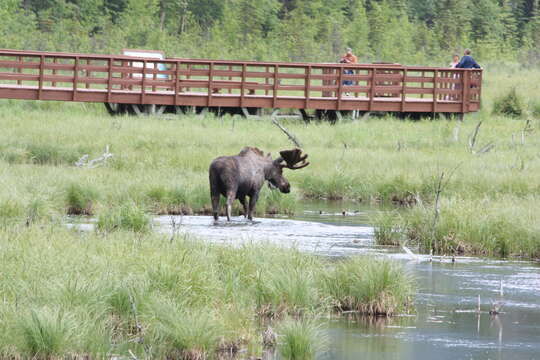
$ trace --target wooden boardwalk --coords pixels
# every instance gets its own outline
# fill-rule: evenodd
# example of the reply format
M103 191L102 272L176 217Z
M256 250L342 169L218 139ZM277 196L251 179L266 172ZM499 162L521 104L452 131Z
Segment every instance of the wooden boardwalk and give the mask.
M0 98L14 99L88 102L133 105L142 110L151 105L162 106L209 108L290 109L346 112L351 111L369 112L446 113L463 114L480 110L482 70L407 66L387 64L360 64L292 63L238 61L223 61L188 59L171 59L161 60L111 55L78 54L9 50L0 50Z

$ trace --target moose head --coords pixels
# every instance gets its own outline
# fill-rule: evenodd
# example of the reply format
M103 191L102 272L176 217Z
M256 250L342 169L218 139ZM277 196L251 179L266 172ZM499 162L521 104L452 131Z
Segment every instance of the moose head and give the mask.
M286 150L280 151L280 157L273 161L272 165L266 175L266 180L268 180L269 186L277 188L283 193L290 193L290 185L286 178L283 177L283 169L285 168L293 170L297 170L305 167L309 165L309 162L305 162L308 156L307 154L302 155L302 150L297 148L290 150Z

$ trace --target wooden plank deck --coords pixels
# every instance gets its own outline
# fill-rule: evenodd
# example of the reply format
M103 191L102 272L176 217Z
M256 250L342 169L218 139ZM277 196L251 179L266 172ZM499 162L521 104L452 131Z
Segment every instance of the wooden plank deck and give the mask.
M467 113L480 110L482 71L478 70L370 64L362 65L331 64L273 63L187 59L175 59L159 60L106 55L34 52L10 50L0 50L0 98L16 99L165 105L219 107L283 108L348 111L353 110L366 111ZM353 70L351 75L344 71Z

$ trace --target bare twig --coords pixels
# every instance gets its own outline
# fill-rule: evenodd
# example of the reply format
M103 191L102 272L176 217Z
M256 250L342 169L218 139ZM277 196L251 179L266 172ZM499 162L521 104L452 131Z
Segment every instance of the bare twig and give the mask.
M286 129L274 118L272 121L275 125L279 127L297 147L302 148L302 146L300 142L295 135L292 134Z
M482 124L483 120L482 120L480 121L479 121L474 130L473 133L469 139L469 149L471 153L474 153L474 147L476 143L480 127Z
M460 163L454 167L450 172L445 182L444 180L445 174L443 170L438 179L436 189L434 209L434 216L432 228L432 235L433 239L436 239L435 234L438 221L440 214L440 196L444 190L448 185L452 177L456 171L461 165Z
M170 242L172 243L174 240L180 228L180 226L182 222L182 220L179 220L181 221L177 223L175 217L173 216L171 216L171 230L172 228Z
M133 360L138 360L138 359L135 355L131 350L132 349L128 349L128 351L130 355Z
M479 154L486 153L492 150L495 146L495 145L492 141L481 148L476 154Z

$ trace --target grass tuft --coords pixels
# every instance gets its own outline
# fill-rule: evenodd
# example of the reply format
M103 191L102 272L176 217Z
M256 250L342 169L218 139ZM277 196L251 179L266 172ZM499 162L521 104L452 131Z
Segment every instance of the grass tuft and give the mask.
M66 354L71 339L73 335L73 323L71 318L65 315L62 311L44 308L39 310L32 310L20 318L18 326L21 333L23 342L20 346L20 352L27 354L30 358L43 359L48 359L54 356L58 356Z
M67 211L68 215L93 215L94 211L95 204L98 198L98 192L93 188L89 186L84 186L74 183L68 186L66 197Z
M209 358L216 350L219 342L219 336L222 332L220 323L212 311L192 309L182 309L175 305L164 302L159 302L153 305L153 317L155 318L151 333L152 343L157 344L160 353L168 358L179 358L187 360L200 360Z
M498 98L494 101L493 108L493 114L514 117L521 117L524 112L524 102L521 96L517 92L515 86L506 94Z
M379 260L362 257L354 257L341 262L324 274L322 278L322 284L323 292L329 296L337 308L344 311L352 310L371 315L389 315L407 311L411 304L411 299L413 292L413 285L408 274L404 273L402 267L389 260Z
M123 205L118 208L113 208L98 214L97 229L99 231L109 232L117 230L126 230L141 233L149 232L151 228L151 218L141 209L134 205Z
M316 354L322 351L326 348L328 340L315 321L303 318L298 320L294 319L288 319L279 324L277 329L278 335L278 349L279 353L283 359L292 360L310 360L315 358Z

